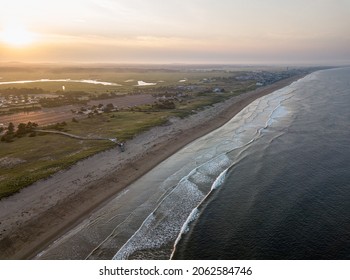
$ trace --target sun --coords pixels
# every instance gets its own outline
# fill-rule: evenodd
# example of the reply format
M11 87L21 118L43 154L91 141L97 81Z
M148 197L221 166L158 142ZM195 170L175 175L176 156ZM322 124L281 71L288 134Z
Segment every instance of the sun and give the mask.
M0 40L4 43L10 46L17 47L23 47L32 44L35 40L35 35L24 28L24 27L16 25L18 26L8 26L1 31L3 32L0 32Z

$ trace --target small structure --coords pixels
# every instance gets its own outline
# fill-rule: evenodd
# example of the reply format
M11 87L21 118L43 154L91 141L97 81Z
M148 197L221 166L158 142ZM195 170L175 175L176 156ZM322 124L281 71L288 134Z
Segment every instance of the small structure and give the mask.
M123 152L125 151L125 143L123 142L122 142L118 143L118 144L122 153Z
M218 88L214 88L213 91L215 93L224 93L225 91L225 89L223 88L216 87Z

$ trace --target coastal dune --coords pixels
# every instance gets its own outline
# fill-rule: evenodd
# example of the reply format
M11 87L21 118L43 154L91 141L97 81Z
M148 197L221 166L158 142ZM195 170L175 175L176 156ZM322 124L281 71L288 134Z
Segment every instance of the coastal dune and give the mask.
M147 217L155 208L171 191L171 187L144 189L137 187L137 179L149 172L156 166L165 162L167 158L191 142L223 125L239 112L246 106L258 98L284 87L302 77L293 77L242 95L235 97L192 115L185 119L170 119L167 125L153 128L149 131L139 135L127 143L126 152L122 153L116 148L101 153L84 160L73 166L69 169L58 173L46 180L39 181L16 194L0 201L0 259L24 259L28 258L55 259L111 259L114 255L140 227ZM94 227L95 222L108 207L113 200L119 201L113 207L113 215L103 223L101 227ZM112 235L119 235L114 241L113 246L101 246ZM168 174L154 174L153 178L159 177L158 183L166 180ZM170 178L168 182L170 187L173 183ZM198 197L199 202L203 198Z

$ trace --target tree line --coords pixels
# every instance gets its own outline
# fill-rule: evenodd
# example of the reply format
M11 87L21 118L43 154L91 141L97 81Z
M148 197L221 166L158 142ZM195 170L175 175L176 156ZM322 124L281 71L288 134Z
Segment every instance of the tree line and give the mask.
M16 139L14 138L20 138L28 134L29 134L29 137L33 137L36 136L35 128L37 128L39 124L32 122L28 122L27 124L23 123L21 123L17 126L16 130L14 124L10 122L6 130L6 132L2 135L1 140L3 142L8 142L6 143L12 142ZM4 130L3 127L2 130Z
M23 95L40 94L48 93L45 91L41 88L19 88L11 87L13 88L1 89L0 92L3 96L14 95L18 96L19 95Z

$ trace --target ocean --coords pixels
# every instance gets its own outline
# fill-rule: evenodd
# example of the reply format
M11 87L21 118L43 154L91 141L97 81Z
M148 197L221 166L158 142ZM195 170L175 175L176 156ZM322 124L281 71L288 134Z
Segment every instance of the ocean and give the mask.
M341 68L315 72L285 88L262 98L245 108L246 113L236 116L244 125L237 130L231 131L232 142L237 138L244 141L240 146L224 153L230 163L215 183L215 188L192 212L196 216L187 221L186 228L178 238L172 259L290 259L350 259L350 68ZM247 114L252 108L255 113Z

